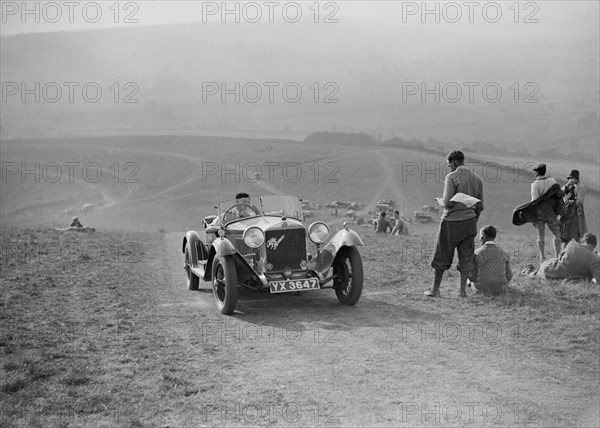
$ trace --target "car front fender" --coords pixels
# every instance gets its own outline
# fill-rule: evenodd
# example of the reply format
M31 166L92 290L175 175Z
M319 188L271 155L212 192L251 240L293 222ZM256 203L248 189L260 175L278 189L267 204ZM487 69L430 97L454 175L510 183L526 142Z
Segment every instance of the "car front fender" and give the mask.
M364 244L361 238L355 231L348 229L342 229L334 235L334 236L322 249L316 261L316 270L323 274L330 268L337 254L342 247L347 246L363 246Z
M236 250L234 246L231 241L224 237L219 237L213 241L212 245L215 250L216 255L222 257L236 254Z
M198 268L198 245L200 241L199 235L195 231L191 230L187 232L186 231L186 235L183 240L182 247L182 252L185 253L188 242L190 246L190 259L191 257L190 263L193 268Z
M364 244L362 240L358 234L354 231L350 229L342 229L335 234L333 238L329 241L328 245L332 244L337 247L336 254L342 246L363 246Z

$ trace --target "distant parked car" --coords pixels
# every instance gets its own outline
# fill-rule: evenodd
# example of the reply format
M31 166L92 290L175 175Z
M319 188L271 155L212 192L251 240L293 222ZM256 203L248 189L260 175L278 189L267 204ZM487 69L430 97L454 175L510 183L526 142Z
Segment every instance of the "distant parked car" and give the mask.
M433 221L432 217L428 214L424 212L415 212L414 215L415 222L416 221L420 223L428 223L433 222Z
M422 211L425 212L439 212L439 206L432 206L426 205L422 207Z

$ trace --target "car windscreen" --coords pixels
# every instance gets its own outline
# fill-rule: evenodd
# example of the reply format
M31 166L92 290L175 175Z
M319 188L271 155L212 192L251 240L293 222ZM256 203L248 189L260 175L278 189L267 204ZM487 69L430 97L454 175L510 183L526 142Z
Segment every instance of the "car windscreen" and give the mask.
M286 216L296 218L302 221L302 209L301 204L297 197L291 196L269 195L260 197L263 211L265 215L280 215L284 214Z
M218 205L219 213L221 214L237 206L243 205L241 207L248 205L250 209L252 209L257 215L261 215L260 208L260 201L259 197L253 196L247 200L240 200L232 199L225 201L219 203Z

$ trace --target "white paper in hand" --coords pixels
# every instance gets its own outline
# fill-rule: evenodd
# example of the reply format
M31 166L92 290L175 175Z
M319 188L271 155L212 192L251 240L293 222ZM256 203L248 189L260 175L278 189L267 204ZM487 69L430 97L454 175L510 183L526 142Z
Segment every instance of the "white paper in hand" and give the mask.
M466 194L458 192L450 200L450 201L463 203L465 205L469 208L473 206L477 203L481 201L480 200L476 198Z

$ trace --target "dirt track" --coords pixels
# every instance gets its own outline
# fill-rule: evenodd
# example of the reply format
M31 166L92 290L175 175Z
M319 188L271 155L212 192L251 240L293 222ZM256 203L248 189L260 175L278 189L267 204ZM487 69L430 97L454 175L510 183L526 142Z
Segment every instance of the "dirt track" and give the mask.
M174 425L261 424L304 426L363 426L462 425L477 426L496 425L592 426L598 423L598 404L588 394L597 387L593 376L559 364L555 358L541 359L532 346L537 332L518 330L513 325L480 325L475 317L467 324L464 317L441 316L439 312L448 312L446 300L426 302L421 310L402 304L399 293L370 291L374 282L367 275L363 296L356 307L341 307L331 289L295 295L242 294L236 314L230 317L217 314L208 283L198 293L185 289L180 249L182 234L164 234L164 245L153 254L156 281L147 288L156 300L155 328L176 344L181 366L194 391L169 422Z

